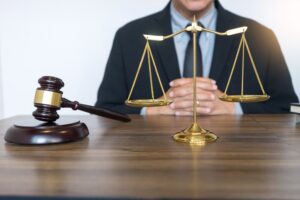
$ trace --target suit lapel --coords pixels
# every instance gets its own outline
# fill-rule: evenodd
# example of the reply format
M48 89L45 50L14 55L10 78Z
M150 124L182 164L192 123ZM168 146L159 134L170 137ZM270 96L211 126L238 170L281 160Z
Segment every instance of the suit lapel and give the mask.
M173 38L160 42L153 42L155 50L156 50L158 55L157 55L159 60L161 61L163 70L164 71L169 82L175 79L180 78L180 74L178 61ZM158 30L160 30L159 34L162 35L168 35L172 33L171 23L170 10L170 2L166 7L156 18L156 22L158 25Z
M216 36L215 44L211 68L209 77L217 81L220 77L221 74L225 67L227 59L230 54L230 49L233 43L233 37L220 36ZM229 15L228 11L224 10L218 1L215 1L217 9L218 9L217 24L216 30L220 32L224 32L229 29L232 28L236 28L234 27L230 27L231 18Z

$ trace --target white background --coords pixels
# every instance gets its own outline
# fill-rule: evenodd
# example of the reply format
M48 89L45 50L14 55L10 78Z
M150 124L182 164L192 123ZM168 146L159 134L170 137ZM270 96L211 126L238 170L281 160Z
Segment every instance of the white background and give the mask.
M33 104L34 92L38 86L37 79L44 75L51 75L59 77L65 82L65 86L62 90L66 98L93 105L96 100L97 91L102 78L105 66L115 32L119 27L132 20L163 9L168 1L164 0L149 1L137 0L111 0L107 1L97 0L0 0L0 117L8 117L21 114L31 114L34 109ZM241 15L252 18L273 29L278 38L288 64L298 96L300 95L300 71L299 67L300 59L300 27L299 23L300 15L299 9L300 1L296 0L253 0L249 1L241 0L221 0L222 5L226 8ZM79 114L70 110L61 110L59 114Z

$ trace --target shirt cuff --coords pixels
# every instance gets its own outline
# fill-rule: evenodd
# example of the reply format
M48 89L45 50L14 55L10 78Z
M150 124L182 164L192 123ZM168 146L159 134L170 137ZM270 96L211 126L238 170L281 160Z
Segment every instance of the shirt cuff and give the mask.
M147 108L143 107L140 112L140 115L146 115L146 109Z
M240 115L244 114L241 106L241 103L235 103L235 114L239 114Z

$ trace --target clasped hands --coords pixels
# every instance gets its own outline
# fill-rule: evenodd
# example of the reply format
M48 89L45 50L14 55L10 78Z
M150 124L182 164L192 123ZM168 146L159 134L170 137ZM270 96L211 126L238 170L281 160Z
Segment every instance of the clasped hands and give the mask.
M150 107L146 108L146 115L173 115L188 116L193 115L193 78L180 78L170 82L170 89L166 92L167 98L173 101L170 105L166 106L158 107ZM196 108L197 114L202 115L235 114L235 107L234 103L221 101L218 97L223 94L218 88L215 81L208 78L199 77L196 79L197 83L196 90L197 94ZM160 99L164 99L163 95Z

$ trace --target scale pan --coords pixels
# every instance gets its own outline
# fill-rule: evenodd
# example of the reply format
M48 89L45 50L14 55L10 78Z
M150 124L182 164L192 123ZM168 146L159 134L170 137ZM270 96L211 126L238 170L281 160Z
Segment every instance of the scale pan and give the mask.
M124 103L126 103L126 105L134 107L149 107L164 106L168 105L172 103L172 101L163 99L138 99L134 100L128 100Z
M270 97L269 95L223 95L219 97L220 100L230 102L236 102L251 103L267 101Z

